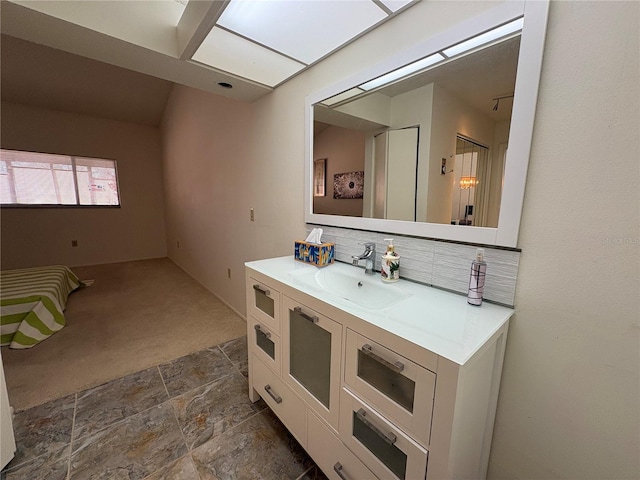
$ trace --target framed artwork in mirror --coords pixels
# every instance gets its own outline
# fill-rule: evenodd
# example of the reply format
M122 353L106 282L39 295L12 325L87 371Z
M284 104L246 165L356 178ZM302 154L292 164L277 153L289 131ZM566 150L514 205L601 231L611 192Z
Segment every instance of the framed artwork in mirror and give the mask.
M364 186L364 171L358 171L356 172L352 172L336 174L334 176L334 188L333 199L358 199L363 198Z
M320 197L325 196L325 187L326 165L326 159L318 159L314 161L314 197Z

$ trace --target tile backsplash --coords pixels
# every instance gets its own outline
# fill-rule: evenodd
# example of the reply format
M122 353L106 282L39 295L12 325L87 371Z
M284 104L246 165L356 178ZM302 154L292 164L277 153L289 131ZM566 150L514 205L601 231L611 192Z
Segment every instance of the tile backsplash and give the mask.
M375 269L380 270L381 256L386 250L385 238L393 238L396 252L401 256L400 265L400 274L402 278L465 294L467 293L471 263L475 257L478 246L463 244L384 233L325 226L320 226L323 230L322 240L336 244L335 256L336 260L348 263L352 263L352 256L361 254L364 249L362 243L375 241L377 254ZM495 248L483 245L487 270L484 295L484 299L513 307L520 252L515 250ZM306 224L308 232L317 225Z

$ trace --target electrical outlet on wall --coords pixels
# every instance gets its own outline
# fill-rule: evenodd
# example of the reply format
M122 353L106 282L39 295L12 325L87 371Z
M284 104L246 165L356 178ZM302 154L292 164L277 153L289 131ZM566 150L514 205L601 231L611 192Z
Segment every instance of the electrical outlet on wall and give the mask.
M254 208L251 208L250 211L250 221L255 221L255 215Z

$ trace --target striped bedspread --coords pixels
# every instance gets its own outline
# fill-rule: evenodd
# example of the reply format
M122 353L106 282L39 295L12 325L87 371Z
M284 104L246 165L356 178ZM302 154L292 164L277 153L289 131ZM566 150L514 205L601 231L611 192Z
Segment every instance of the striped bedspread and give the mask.
M80 282L74 273L67 267L60 265L16 270L8 270L0 272L0 344L20 349L29 348L50 336L64 327L65 323L63 312L66 306L67 298L71 292L80 286Z

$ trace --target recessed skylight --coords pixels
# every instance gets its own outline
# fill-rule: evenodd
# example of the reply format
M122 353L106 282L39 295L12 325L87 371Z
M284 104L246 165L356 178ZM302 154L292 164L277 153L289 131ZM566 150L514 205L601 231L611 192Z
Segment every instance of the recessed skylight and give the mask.
M387 8L393 12L395 12L401 8L412 2L412 0L381 0L379 1L387 7Z
M305 65L270 50L215 26L193 56L193 60L206 64L227 72L273 87L290 77L305 67Z
M341 46L387 17L386 12L372 1L349 1L333 0L311 1L275 1L231 0L219 19L217 24L244 37L271 48L303 63L310 64Z

